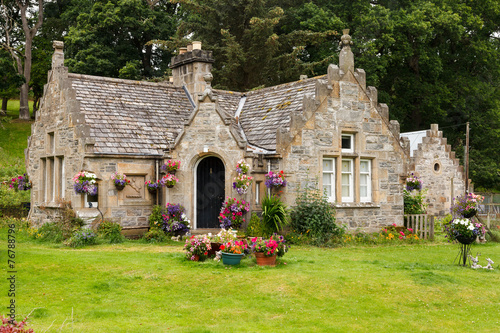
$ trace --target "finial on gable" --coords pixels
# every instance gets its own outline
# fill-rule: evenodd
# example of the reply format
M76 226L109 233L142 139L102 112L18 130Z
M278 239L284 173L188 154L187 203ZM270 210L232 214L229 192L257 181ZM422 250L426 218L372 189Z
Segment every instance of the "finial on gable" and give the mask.
M52 58L52 68L60 67L64 66L64 53L63 51L64 47L64 43L61 41L53 41L53 45L54 51Z
M210 97L209 98L211 102L215 102L215 98L213 95L211 84L211 83L213 79L213 75L210 73L206 73L208 74L203 75L203 78L206 86L204 91L200 97L199 96L199 101L201 102L205 100L206 97Z
M342 48L339 57L339 66L341 70L345 73L349 71L354 72L354 59L353 54L350 47L353 44L351 40L351 36L349 34L349 29L344 29L343 32L340 43L339 44Z

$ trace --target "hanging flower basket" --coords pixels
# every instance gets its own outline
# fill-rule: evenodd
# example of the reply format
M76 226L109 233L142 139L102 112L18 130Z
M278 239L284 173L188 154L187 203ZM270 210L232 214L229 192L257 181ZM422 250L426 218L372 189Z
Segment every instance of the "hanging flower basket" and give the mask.
M460 236L456 236L456 239L459 243L464 244L466 245L471 244L476 241L477 236L476 235L470 236L462 236L458 235Z
M179 180L175 175L168 173L170 174L165 175L160 181L161 186L165 186L168 188L173 188L174 186Z
M169 160L160 168L164 171L165 171L170 174L175 175L176 171L180 168L180 161L177 161Z
M477 210L475 209L471 209L467 211L464 211L463 216L466 218L471 218L477 214Z
M123 175L116 172L111 176L111 178L114 182L115 188L120 191L124 189L127 184L128 186L130 182L131 181L126 179L126 175L124 173Z
M97 190L96 181L97 178L95 174L90 172L84 171L79 171L73 178L74 185L74 189L76 194L83 194L87 193L87 194L92 196L97 194Z

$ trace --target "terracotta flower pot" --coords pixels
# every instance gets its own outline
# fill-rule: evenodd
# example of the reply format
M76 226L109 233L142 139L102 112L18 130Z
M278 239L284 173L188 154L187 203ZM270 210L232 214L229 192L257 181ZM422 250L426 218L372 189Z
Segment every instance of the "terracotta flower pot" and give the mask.
M276 266L276 255L270 256L264 256L266 255L262 252L254 252L255 255L257 263L260 266L272 266L272 267Z
M194 255L193 258L194 256L193 261L199 261L200 257L199 255Z

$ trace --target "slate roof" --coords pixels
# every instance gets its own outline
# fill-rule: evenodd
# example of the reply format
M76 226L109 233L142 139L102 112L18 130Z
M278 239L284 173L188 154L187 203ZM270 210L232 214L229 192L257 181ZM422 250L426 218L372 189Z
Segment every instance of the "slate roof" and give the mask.
M318 77L302 80L271 87L248 92L244 106L240 115L240 123L245 133L248 143L269 150L276 150L276 132L279 127L290 128L290 116L292 113L302 109L303 99L306 94L314 93L316 80L325 76Z
M185 120L192 114L193 108L186 93L182 87L175 87L171 82L161 82L157 83L117 79L77 74L68 74L76 93L76 98L80 103L80 110L84 114L86 123L90 126L90 136L95 139L94 153L153 155L162 155L164 150L172 146L177 136L183 129ZM315 93L315 81L325 76L321 76L243 93L213 89L213 93L223 114L233 118L231 126L237 140L244 141L245 136L248 144L271 151L276 150L276 132L279 127L290 128L290 114L302 109L304 95ZM239 115L239 121L243 134L234 118L243 97L244 99L243 107Z
M80 109L85 116L85 121L90 127L90 136L95 139L94 153L119 153L154 155L163 154L163 150L172 145L179 132L183 129L184 122L194 110L183 88L177 88L168 82L157 83L116 79L76 74L68 74L76 93L76 98L80 103Z

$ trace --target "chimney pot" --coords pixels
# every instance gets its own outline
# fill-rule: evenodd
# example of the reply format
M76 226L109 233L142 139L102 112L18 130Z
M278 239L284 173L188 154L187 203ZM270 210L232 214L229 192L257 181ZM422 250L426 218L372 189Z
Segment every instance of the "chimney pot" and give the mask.
M193 45L192 44L188 44L187 47L187 52L191 52L193 49Z
M202 42L200 41L193 41L192 44L193 49L196 50L201 50L202 48Z
M179 55L183 54L187 52L187 47L181 47L179 50Z

